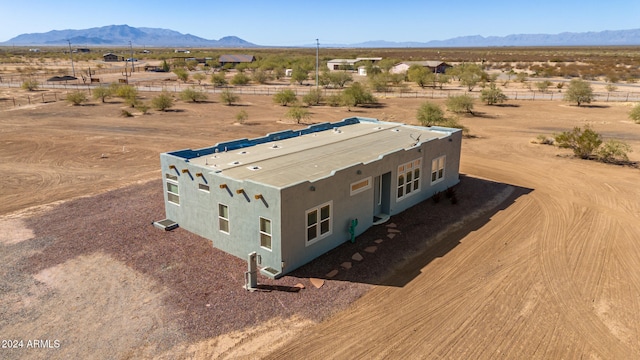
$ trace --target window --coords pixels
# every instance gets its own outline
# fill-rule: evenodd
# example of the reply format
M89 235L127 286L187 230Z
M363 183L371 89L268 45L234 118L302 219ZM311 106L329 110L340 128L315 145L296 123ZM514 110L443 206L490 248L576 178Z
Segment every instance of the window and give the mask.
M307 232L306 239L308 245L331 234L332 228L332 210L331 212L332 202L328 202L317 207L307 210L306 215L306 226Z
M260 243L261 247L271 250L272 246L272 235L271 220L260 217Z
M219 216L218 214L219 220L219 229L220 231L228 234L230 233L229 224L229 210L227 205L222 204L218 203Z
M209 185L200 183L198 184L199 190L209 193L210 189Z
M367 189L371 188L371 177L369 177L365 179L351 184L350 191L350 195L354 195L367 190Z
M445 171L445 156L441 156L437 158L432 160L431 178L431 182L432 184L436 183L440 181L444 178Z
M414 193L420 190L421 177L421 159L417 159L399 166L398 169L397 196L398 199L401 199Z
M167 192L167 200L172 203L180 205L179 204L179 187L177 181L177 176L169 174L166 174L167 182L166 180Z

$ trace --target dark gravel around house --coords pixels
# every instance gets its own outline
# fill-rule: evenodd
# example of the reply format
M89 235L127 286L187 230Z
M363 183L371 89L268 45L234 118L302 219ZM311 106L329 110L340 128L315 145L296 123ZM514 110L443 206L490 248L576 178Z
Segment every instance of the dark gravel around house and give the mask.
M434 257L443 255L460 240L445 238L446 246L429 244L428 240L463 217L479 209L509 185L463 176L455 188L457 204L453 204L444 194L438 203L428 200L378 226L373 227L357 238L355 243L348 242L281 279L273 280L261 276L258 283L272 286L278 290L249 292L243 289L246 261L213 248L208 240L181 229L166 232L151 226L152 221L164 218L164 206L161 180L156 180L66 202L24 220L36 235L30 242L38 245L38 252L15 265L23 272L32 274L82 255L103 252L155 280L160 288L166 291L164 316L176 322L191 340L209 338L257 324L275 317L288 317L296 315L319 322L335 312L344 309L374 285L404 286L412 276L390 276L396 267L417 256L425 258L420 264L426 264ZM298 292L277 291L295 286L300 282L306 288ZM388 236L391 222L400 231L392 240ZM324 286L317 288L310 283L310 278L324 279ZM362 254L363 261L351 260L355 253ZM349 261L353 267L347 269L340 265ZM376 246L375 253L364 251L372 246ZM326 276L333 270L339 270L332 278Z

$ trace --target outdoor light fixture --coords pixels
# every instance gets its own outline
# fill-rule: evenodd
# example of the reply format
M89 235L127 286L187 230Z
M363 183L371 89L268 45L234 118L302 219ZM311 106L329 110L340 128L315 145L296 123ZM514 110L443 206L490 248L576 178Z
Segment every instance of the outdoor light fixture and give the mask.
M309 190L311 191L315 191L316 190L315 186L310 186Z
M202 177L204 175L201 173L196 173L197 178L198 177Z
M263 195L262 197L262 194L258 194L254 195L254 198L257 200L262 199Z
M244 189L240 188L241 189L237 189L236 192L238 194L242 194L244 191Z
M182 169L182 173L188 173L189 171L189 169Z
M221 189L226 189L227 187L227 185L225 184L220 184L219 187Z
M170 164L169 169L174 169L177 167L175 165L171 165Z

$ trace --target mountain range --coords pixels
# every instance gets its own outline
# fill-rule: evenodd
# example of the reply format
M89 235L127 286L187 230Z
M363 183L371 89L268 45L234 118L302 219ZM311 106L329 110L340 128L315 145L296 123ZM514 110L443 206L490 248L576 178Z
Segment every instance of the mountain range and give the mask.
M163 47L255 48L262 47L234 36L227 36L217 40L211 40L167 29L142 27L138 28L125 25L112 25L81 30L55 30L43 33L22 34L0 44L0 45L35 46L59 46L71 43L75 46L127 46L131 43L136 46ZM516 34L504 36L493 36L485 37L478 35L457 37L445 40L433 40L425 42L391 42L382 40L351 44L322 44L323 47L363 48L460 47L555 46L603 46L640 45L640 28L629 30L610 30L598 32L585 32L579 33L567 32L556 34ZM315 47L317 44L306 44L299 47Z

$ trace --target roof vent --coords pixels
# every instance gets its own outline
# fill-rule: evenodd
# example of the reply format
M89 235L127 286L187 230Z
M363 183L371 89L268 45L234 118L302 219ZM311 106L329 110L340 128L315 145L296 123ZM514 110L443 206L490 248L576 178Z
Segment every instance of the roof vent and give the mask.
M400 132L400 130L398 129L393 129L390 131L396 132Z
M230 163L228 164L230 165L239 165L242 163L239 161L234 161Z
M249 153L246 151L242 151L238 152L238 154L243 155Z
M259 166L249 166L246 168L252 171L256 171L261 169L261 167Z
M277 149L280 148L278 144L274 144L269 148L273 149Z

